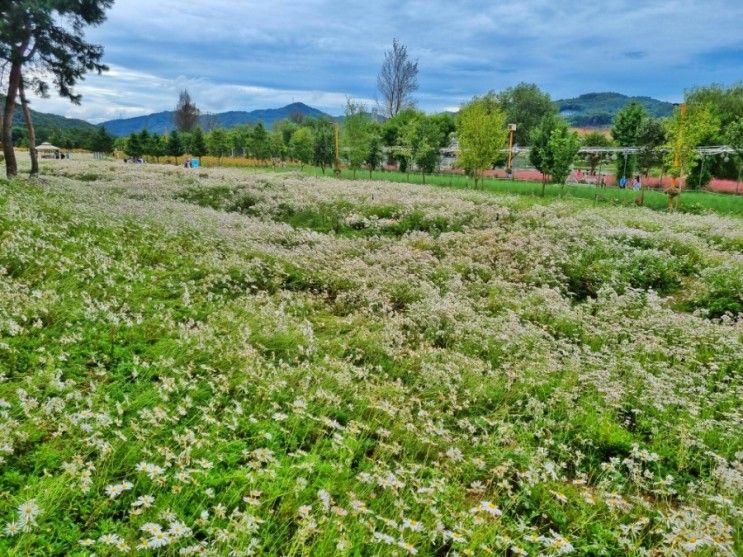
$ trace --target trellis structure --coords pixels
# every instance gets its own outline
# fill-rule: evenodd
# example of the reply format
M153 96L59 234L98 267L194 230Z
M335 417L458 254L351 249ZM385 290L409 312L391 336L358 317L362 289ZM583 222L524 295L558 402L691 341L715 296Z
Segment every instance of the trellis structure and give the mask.
M598 154L619 155L617 154L627 155L638 154L649 148L632 146L630 147L592 147L586 146L579 149L578 154ZM712 156L724 154L734 154L737 152L732 147L726 146L701 146L693 149L702 156ZM523 147L515 146L512 153L516 154L529 153L530 147ZM652 150L660 152L667 152L672 151L672 147L653 147ZM457 151L457 149L446 149L446 151ZM508 149L502 149L501 152L508 152Z

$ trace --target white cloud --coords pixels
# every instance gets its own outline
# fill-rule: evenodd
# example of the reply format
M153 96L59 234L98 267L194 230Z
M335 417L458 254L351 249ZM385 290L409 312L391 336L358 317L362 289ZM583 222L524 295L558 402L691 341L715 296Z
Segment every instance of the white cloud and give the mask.
M37 101L37 108L98 120L168 109L174 106L178 90L187 87L205 110L250 109L276 106L297 100L340 114L347 94L370 102L375 94L376 74L384 52L394 36L400 38L421 62L419 105L430 110L456 106L474 95L526 81L535 82L558 98L603 89L677 100L688 87L715 81L730 82L739 78L743 59L743 4L737 0L650 0L642 3L620 0L589 3L576 1L528 0L507 3L473 0L458 2L418 0L366 3L325 0L178 1L122 0L115 3L107 23L89 32L89 38L104 45L111 70L106 76L92 76L78 88L84 96L83 107L73 107L57 99ZM729 56L731 64L710 64L715 57Z

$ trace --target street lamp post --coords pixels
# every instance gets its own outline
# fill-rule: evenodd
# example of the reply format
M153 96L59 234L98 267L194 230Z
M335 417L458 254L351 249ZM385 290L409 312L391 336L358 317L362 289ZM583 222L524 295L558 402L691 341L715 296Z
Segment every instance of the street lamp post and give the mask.
M511 179L513 179L513 168L512 164L513 160L513 146L514 134L517 128L517 124L508 124L509 136L509 149L508 153L507 176Z

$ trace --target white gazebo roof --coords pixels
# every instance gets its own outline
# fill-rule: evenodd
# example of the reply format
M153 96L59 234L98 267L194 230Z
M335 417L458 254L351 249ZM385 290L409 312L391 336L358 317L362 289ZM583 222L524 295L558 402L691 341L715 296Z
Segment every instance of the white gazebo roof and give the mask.
M48 151L55 150L60 150L58 147L54 146L47 142L43 143L37 147L37 150L50 150Z

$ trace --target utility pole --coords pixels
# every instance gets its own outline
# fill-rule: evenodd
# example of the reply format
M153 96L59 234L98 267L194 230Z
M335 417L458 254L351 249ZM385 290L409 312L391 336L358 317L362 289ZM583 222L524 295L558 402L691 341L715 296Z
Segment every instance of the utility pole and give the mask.
M517 124L508 124L509 136L509 149L508 153L507 176L508 178L513 179L513 168L512 164L513 158L513 145L514 133L517 128Z
M334 170L334 174L339 177L341 173L340 160L340 126L337 122L334 127L335 129L335 151Z

